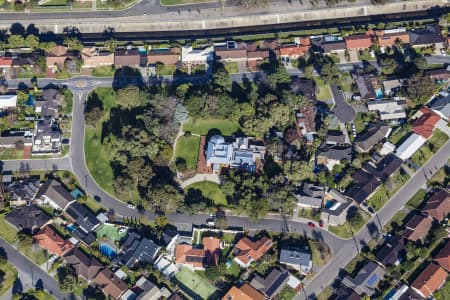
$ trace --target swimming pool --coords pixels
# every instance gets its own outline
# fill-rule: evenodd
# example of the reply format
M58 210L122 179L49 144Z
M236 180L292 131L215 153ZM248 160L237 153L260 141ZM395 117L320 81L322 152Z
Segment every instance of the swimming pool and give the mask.
M69 231L69 232L73 232L76 228L77 227L73 224L69 224L66 226Z
M377 99L382 99L383 97L383 93L381 89L382 88L377 88L379 89L375 89L375 91Z
M331 200L327 200L325 203L325 208L330 209L336 202L337 201Z
M100 244L99 245L99 251L104 255L111 259L112 257L113 259L116 255L116 251L113 247L106 243L102 243Z

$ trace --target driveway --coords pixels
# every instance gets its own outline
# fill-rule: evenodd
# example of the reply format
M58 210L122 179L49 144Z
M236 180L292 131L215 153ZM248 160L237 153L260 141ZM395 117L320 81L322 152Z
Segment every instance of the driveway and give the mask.
M343 123L351 123L355 118L356 114L354 110L351 105L348 104L345 99L344 94L340 91L336 85L332 85L330 86L335 105L333 109L333 111L338 119Z

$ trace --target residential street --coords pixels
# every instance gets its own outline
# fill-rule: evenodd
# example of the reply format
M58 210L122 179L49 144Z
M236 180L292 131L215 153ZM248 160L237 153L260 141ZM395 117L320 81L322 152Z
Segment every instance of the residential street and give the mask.
M343 123L348 123L352 122L355 118L356 114L352 106L347 103L344 95L342 91L335 85L330 86L335 105L333 109L333 111L338 119Z

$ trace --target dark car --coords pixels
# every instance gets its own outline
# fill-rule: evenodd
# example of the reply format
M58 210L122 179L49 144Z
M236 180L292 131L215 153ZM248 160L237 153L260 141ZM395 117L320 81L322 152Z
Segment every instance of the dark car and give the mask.
M308 227L313 228L315 228L315 224L312 222L308 222L307 226L308 224Z
M321 228L324 227L324 223L323 220L319 220L319 225Z

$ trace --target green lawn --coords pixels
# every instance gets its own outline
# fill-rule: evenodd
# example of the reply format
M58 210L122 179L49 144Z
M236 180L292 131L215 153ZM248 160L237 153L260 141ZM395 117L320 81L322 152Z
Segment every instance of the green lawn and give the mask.
M186 292L190 294L193 294L202 298L203 299L207 299L213 295L216 291L215 287L203 276L202 277L199 273L190 271L187 267L182 267L180 271L176 274L176 278L180 283L182 289L187 289Z
M49 0L44 3L45 4L39 5L42 6L66 6L67 4L67 0Z
M363 222L356 222L348 221L345 223L341 225L337 226L331 226L329 227L329 231L335 234L340 237L348 239L348 238L352 237L352 230L354 235L356 235L367 222L369 220L369 216L365 213L360 210L360 214L361 214L363 218Z
M424 165L426 161L431 158L433 154L437 152L440 147L447 141L449 137L443 132L438 129L436 129L432 137L411 157L411 160L416 164L420 166Z
M425 190L421 189L407 202L406 206L412 209L417 209L421 204L423 202L426 195L426 194Z
M388 140L395 145L396 145L400 144L401 140L402 142L406 136L409 135L410 131L410 130L409 126L404 126L402 127L397 127L394 129L393 129L392 133L389 137Z
M402 226L403 222L407 216L408 215L407 213L403 211L399 211L383 228L385 232L389 232L396 229L397 228Z
M238 73L238 63L236 62L229 62L224 64L224 67L228 74L233 74Z
M9 243L12 244L16 240L17 232L10 224L6 222L5 218L5 214L0 214L0 228L1 228L0 232L0 236L4 239Z
M450 280L446 280L448 281L443 285L443 287L433 294L433 297L437 300L449 300L450 298Z
M298 217L300 217L317 221L321 220L320 219L320 212L316 212L309 208L298 208Z
M31 299L44 300L51 300L55 299L55 298L46 292L42 290L36 290L38 291L32 290L30 290L26 292L27 297L28 296L31 296L30 300Z
M410 177L406 172L397 171L389 180L391 181L391 185L388 189L385 185L380 186L373 196L367 200L367 204L372 207L377 211L383 207L383 206L389 199Z
M47 256L44 251L45 250L39 249L33 250L33 246L29 247L21 247L19 242L19 245L18 250L21 252L37 265L41 265L45 263L47 260Z
M325 84L325 83L322 79L318 77L314 77L314 80L316 84L319 89L319 91L316 96L318 100L328 100L332 99L332 97L329 85Z
M227 204L226 198L221 189L219 185L213 182L208 182L204 181L206 182L201 182L195 183L185 188L185 190L194 189L198 189L202 192L203 196L207 198L212 200L217 205L221 205L226 206Z
M308 240L309 245L311 250L312 255L312 259L313 265L317 266L321 266L325 264L328 260L330 256L328 255L322 255L320 249L319 251L318 242L314 240Z
M24 151L22 150L17 150L14 148L1 148L0 151L0 160L17 159L23 159L24 153Z
M176 67L172 65L164 65L160 68L158 68L157 67L156 74L161 76L164 75L173 75L176 69Z
M114 241L119 241L126 236L126 231L125 231L121 233L119 231L119 226L110 225L108 224L104 224L98 228L96 232L97 238L101 239L101 238L105 237L110 239Z
M189 131L196 134L205 135L212 129L216 129L220 130L222 135L229 136L239 130L239 123L224 119L216 119L212 118L210 119L189 119L183 126L183 131Z
M190 136L180 136L177 141L175 153L175 159L179 158L183 158L186 162L188 170L194 170L197 168L198 156L200 144L200 137L192 135Z
M85 205L92 211L97 214L98 213L104 208L96 201L89 196L85 196L87 197L81 198L77 201Z
M102 67L98 67L93 69L91 74L93 75L91 76L102 77L113 77L114 75L115 69L111 66L104 66Z
M333 291L331 287L329 286L328 286L324 288L318 296L317 294L317 300L326 300L330 299L333 294Z
M163 5L183 5L193 3L200 3L209 2L213 2L215 1L207 0L160 0L160 3Z
M0 270L2 274L3 272L3 280L0 286L0 295L2 295L12 287L16 279L18 274L16 269L10 264L5 262L5 263L0 264Z

